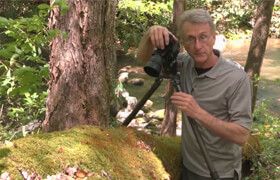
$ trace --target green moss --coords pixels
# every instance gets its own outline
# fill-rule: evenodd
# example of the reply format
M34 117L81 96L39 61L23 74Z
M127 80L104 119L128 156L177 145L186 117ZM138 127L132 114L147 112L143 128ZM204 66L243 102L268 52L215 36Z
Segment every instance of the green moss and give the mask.
M88 172L93 172L101 176L102 169L109 174L113 179L167 179L179 179L181 167L180 146L180 137L166 137L149 135L142 131L138 131L132 128L127 128L109 129L100 127L88 126L80 126L65 131L49 133L44 133L16 140L13 146L0 148L0 174L8 171L11 175L12 179L20 179L21 177L17 168L20 167L29 171L33 169L45 178L48 175L53 175L63 171L66 164L73 166L77 164L79 168ZM253 156L258 154L263 151L256 136L251 136L247 145L243 147L243 161L245 162L254 158Z
M7 157L10 152L10 149L6 148L2 148L1 150L0 148L0 159L4 157Z
M44 133L37 135L31 136L13 141L17 146L9 147L2 147L0 150L1 154L0 159L0 167L1 173L10 172L12 179L18 179L21 177L16 167L22 167L30 172L33 169L44 177L61 172L67 163L71 165L78 164L80 169L90 172L94 172L100 175L102 170L106 171L114 179L166 179L170 176L175 179L178 179L180 172L180 157L179 138L159 137L154 137L130 128L108 129L99 127L87 126L73 128L62 132ZM143 142L145 146L139 145L139 142Z
M263 150L260 143L259 137L256 135L252 135L252 133L249 137L249 138L245 146L243 146L242 151L242 157L243 155L242 160L245 161L250 160L250 161L260 154L261 154Z

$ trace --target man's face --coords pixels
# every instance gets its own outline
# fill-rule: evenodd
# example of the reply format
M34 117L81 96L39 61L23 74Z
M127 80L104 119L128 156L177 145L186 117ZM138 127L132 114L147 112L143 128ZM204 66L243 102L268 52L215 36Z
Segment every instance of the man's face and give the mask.
M215 37L216 39L215 33L212 33L209 23L194 23L186 22L183 26L183 41L185 49L192 58L193 58L195 62L195 66L199 68L207 68L211 67L214 59L213 58L213 46L215 42Z

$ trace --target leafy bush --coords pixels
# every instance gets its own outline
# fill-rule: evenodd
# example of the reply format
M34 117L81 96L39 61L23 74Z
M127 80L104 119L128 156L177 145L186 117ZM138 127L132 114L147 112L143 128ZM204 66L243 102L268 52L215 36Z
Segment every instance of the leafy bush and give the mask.
M119 0L118 7L116 23L116 29L117 37L119 42L124 48L126 53L129 47L137 47L142 37L146 31L150 26L159 24L166 27L170 26L172 19L173 4L173 0L167 2L169 3L148 1L146 0L139 1L129 0ZM224 34L229 38L235 36L241 32L246 33L251 30L254 24L254 16L257 6L257 2L253 1L246 1L241 4L238 0L230 1L224 1L208 0L194 1L195 0L186 2L186 9L197 8L208 9L217 27L217 32Z
M255 5L257 5L255 1L243 1L242 4L239 0L227 1L205 0L200 0L202 1L192 1L192 3L188 3L187 5L187 9L196 8L200 8L207 9L211 15L217 28L217 31L222 34L226 35L227 38L231 38L231 37L235 36L241 32L246 32L246 30L251 30L253 26L254 22L254 16L257 6Z
M116 31L119 42L124 48L126 53L129 47L137 47L142 37L147 30L150 26L159 24L167 27L172 19L172 13L173 5L172 1L166 4L161 2L156 3L152 1L144 0L120 0L118 4L116 24Z
M120 0L118 4L118 8L116 22L116 34L121 47L124 47L125 52L130 47L137 47L140 40L148 28L153 25L159 24L169 28L172 20L173 0L168 1L167 3L144 0ZM252 31L255 21L255 17L258 0L240 2L239 0L228 1L206 0L202 0L198 1L194 0L189 0L186 4L185 9L198 8L207 9L210 13L217 27L217 32L223 34L230 39L239 38L240 35L247 37L251 36ZM276 0L275 4L270 31L270 36L275 37L280 37L280 2Z
M0 12L0 16L6 17L7 18L11 18L13 19L21 17L31 17L35 14L38 13L38 9L37 6L44 3L46 4L50 2L49 0L28 0L30 1L24 0L26 1L20 0L9 0L3 1L4 0L0 1L0 8L1 6Z
M34 14L31 18L27 18L7 19L3 17L0 17L0 28L2 28L4 34L8 37L8 41L4 42L1 42L0 51L0 58L1 62L0 67L0 79L1 83L0 88L0 104L4 106L3 111L6 113L3 113L1 118L4 120L3 124L9 124L11 128L14 128L28 123L33 120L42 120L45 113L45 101L47 93L47 81L49 74L47 60L43 58L42 53L44 47L47 47L50 39L59 33L59 31L52 30L48 30L47 23L48 12L51 6L44 4L38 6L39 9L38 14Z

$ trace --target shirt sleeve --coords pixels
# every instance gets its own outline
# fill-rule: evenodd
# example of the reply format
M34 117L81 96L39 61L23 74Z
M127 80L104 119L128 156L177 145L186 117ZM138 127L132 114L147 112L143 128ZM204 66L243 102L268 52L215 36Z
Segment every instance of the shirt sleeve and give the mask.
M231 117L230 116L230 121L240 125L249 130L250 130L252 123L252 84L250 79L247 75L246 73L243 74L245 75L234 83L233 84L231 88L232 92L228 102L228 111Z

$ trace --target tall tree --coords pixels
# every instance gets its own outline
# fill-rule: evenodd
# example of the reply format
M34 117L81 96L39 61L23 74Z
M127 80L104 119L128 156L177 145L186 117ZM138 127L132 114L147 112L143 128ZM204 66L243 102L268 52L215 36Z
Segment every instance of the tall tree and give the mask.
M51 11L50 16L49 25L50 29L57 29L61 31L61 34L53 39L51 43L50 66L51 78L49 84L49 92L47 100L46 117L43 123L43 131L52 131L68 129L74 126L88 124L95 125L108 126L109 122L110 97L111 89L111 82L114 72L114 68L116 63L114 31L115 27L114 18L115 18L116 0L83 0L75 1L69 0L67 3L68 9L66 13L62 15L62 10L66 8L64 4L60 8L56 8ZM50 0L51 6L56 0ZM67 33L67 37L63 37L63 32Z
M255 26L254 27L250 46L247 59L245 66L245 70L249 75L251 79L253 82L253 91L252 110L254 110L256 100L258 85L258 81L265 52L267 41L269 35L269 31L272 15L275 0L260 0L258 3Z
M171 80L168 80L168 83L166 87L166 94L165 111L164 120L162 125L161 134L165 136L176 136L177 118L177 111L175 107L171 102L171 100L170 98L174 92L174 88L172 84ZM173 33L176 34L177 32L177 25L176 27L178 17L184 12L185 4L185 0L174 0L173 7L173 21L172 26L171 28Z

